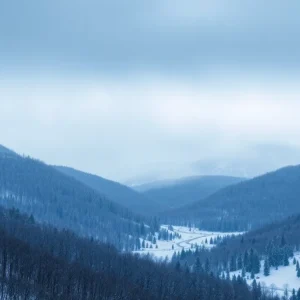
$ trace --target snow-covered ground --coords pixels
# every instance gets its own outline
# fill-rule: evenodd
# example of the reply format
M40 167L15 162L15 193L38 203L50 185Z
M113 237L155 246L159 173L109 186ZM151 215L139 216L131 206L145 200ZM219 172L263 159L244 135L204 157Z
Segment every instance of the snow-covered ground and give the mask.
M283 295L285 290L287 289L290 296L293 289L297 291L300 287L300 278L297 277L296 267L293 263L293 259L289 259L290 265L285 267L281 266L276 270L275 268L271 268L269 277L264 276L263 271L264 261L261 261L261 269L260 273L255 276L257 283L260 282L263 288L267 288L271 293L276 293L279 295ZM253 280L248 272L246 276L248 284L252 284ZM232 272L230 276L237 275L241 275L241 270L236 272ZM294 258L300 262L300 253L296 253Z
M191 228L191 230L187 227L177 226L173 226L173 231L168 230L169 225L162 225L161 228L167 230L171 233L178 233L182 238L177 238L171 241L167 241L157 240L156 245L157 243L158 248L155 247L157 246L152 244L153 248L149 248L151 243L149 242L148 248L143 249L139 251L135 251L134 253L147 254L153 255L154 258L163 259L171 259L173 254L183 249L187 250L189 249L193 250L195 245L202 246L210 248L215 246L210 244L210 238L214 239L218 237L224 238L224 236L242 234L240 233L232 233L216 232L202 231L196 228Z

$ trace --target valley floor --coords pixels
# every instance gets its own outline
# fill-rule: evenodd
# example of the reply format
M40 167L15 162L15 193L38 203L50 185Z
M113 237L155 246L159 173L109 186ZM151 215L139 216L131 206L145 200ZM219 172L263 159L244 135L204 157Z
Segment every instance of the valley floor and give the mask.
M218 237L223 238L229 235L237 235L242 233L233 233L215 232L203 231L196 228L192 228L180 226L173 226L173 231L168 230L169 226L167 225L162 225L161 228L180 235L182 238L177 238L171 241L157 240L156 245L149 243L148 247L138 251L133 252L138 253L145 255L150 254L156 259L166 259L170 260L175 252L181 251L182 249L187 250L191 249L193 251L196 245L201 246L208 248L214 247L214 245L210 244L210 240ZM155 248L157 244L158 248ZM152 245L152 248L149 246Z

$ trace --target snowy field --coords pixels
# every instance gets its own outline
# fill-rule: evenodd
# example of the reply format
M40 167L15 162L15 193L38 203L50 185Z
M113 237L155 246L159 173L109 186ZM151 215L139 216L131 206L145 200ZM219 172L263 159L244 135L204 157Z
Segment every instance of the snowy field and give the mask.
M208 248L214 247L215 246L210 244L210 238L214 239L218 237L223 238L229 235L237 235L242 233L232 233L216 232L202 231L196 228L191 228L191 230L187 227L177 226L173 226L173 231L168 230L169 225L164 225L160 227L167 230L171 233L176 233L182 236L181 238L177 238L171 241L167 241L157 240L156 245L157 243L158 248L155 247L157 246L152 244L152 248L146 248L139 251L135 251L134 253L139 253L144 255L148 254L152 255L155 259L166 259L170 260L175 252L181 251L182 249L187 250L189 249L194 250L196 245L201 246Z
M272 267L270 270L270 275L266 277L263 271L264 261L261 261L261 269L260 273L255 276L257 283L260 282L263 288L268 288L269 292L274 294L283 295L286 289L289 293L290 297L293 289L297 291L300 287L300 278L297 278L296 267L293 263L293 259L289 259L290 265L285 267L283 266L278 267L278 270ZM254 281L251 278L248 272L246 276L248 284L250 284ZM236 275L241 275L241 271L231 272L231 276ZM294 258L300 262L300 253L296 253Z

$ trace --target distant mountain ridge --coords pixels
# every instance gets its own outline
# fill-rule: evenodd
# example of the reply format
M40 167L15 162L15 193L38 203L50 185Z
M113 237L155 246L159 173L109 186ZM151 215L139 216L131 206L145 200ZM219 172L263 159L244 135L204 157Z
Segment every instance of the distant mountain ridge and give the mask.
M193 222L199 226L209 229L228 230L247 230L253 227L258 227L262 225L273 221L282 219L296 213L300 213L300 166L290 166L278 170L222 189L210 196L202 200L186 206L179 209L167 212L165 216L169 217L169 222Z
M135 212L146 215L152 214L156 212L160 205L156 201L152 200L130 188L117 182L112 181L101 177L96 175L89 174L69 167L59 166L54 166L54 168L66 175L70 176L90 187L111 200L126 207Z
M246 179L240 178L225 176L194 176L190 177L186 177L175 180L161 181L138 187L139 190L144 190L144 195L151 199L155 200L165 207L165 209L176 208L192 203L205 198L220 189L230 185L235 184Z

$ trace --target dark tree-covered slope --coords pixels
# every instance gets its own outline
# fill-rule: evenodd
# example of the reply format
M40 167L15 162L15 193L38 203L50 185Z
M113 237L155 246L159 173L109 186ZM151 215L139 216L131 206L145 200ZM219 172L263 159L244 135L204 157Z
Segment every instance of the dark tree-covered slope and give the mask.
M225 187L242 181L242 178L223 176L195 176L176 180L169 183L164 186L147 190L144 193L147 197L156 201L163 205L165 209L176 208L180 207L205 198L212 194L218 190Z
M158 203L135 191L128 187L116 182L94 175L80 171L76 170L72 168L60 166L55 166L55 168L66 175L70 176L74 178L97 191L109 199L126 207L135 212L142 214L152 214L157 211L159 207Z
M206 228L224 230L247 230L273 221L282 219L294 213L300 213L300 166L290 166L268 174L227 187L202 200L180 209L168 212L169 222L184 222L189 221Z
M174 263L179 260L182 265L186 263L191 266L195 265L196 261L200 262L204 269L205 261L209 260L210 271L216 272L225 271L235 271L245 268L245 271L257 273L260 269L252 270L246 260L251 254L258 259L268 259L271 266L277 267L286 263L286 259L292 257L294 251L299 251L300 247L300 215L296 215L279 222L274 222L255 230L252 230L242 235L228 237L218 243L216 247L210 250L200 248L193 252L188 251L172 258Z
M38 221L48 223L60 228L66 228L71 229L81 235L90 236L103 241L112 243L120 249L135 249L137 237L143 235L148 228L143 225L143 218L134 214L127 209L107 199L94 190L74 179L39 161L9 153L3 153L0 157L0 204L8 208L15 207L26 213L34 215Z
M27 299L50 300L95 300L99 299L112 300L161 300L179 299L224 300L247 300L272 299L263 295L256 296L258 290L251 290L240 277L236 281L221 280L212 275L191 272L191 270L183 267L175 268L171 265L166 263L155 263L149 259L129 254L119 254L115 248L90 239L83 239L68 231L59 231L51 227L41 226L35 223L33 218L22 215L16 210L5 210L0 207L0 293L1 299L16 299L23 300Z

